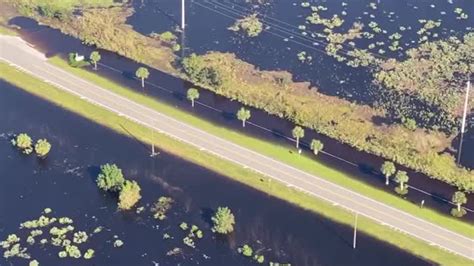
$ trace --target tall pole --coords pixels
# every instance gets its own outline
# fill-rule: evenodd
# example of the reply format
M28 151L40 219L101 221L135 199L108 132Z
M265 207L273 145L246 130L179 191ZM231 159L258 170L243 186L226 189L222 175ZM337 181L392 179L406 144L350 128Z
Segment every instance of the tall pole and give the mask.
M353 249L357 248L356 247L357 237L357 225L358 217L358 213L356 213L355 216L354 228L353 243Z
M462 152L462 147L464 134L466 130L465 131L467 115L468 103L470 87L470 77L469 75L466 89L466 93L464 105L464 109L462 122L461 129L460 143L459 145L457 162L459 165L460 161Z
M185 0L182 0L181 3L181 28L184 32L185 26Z

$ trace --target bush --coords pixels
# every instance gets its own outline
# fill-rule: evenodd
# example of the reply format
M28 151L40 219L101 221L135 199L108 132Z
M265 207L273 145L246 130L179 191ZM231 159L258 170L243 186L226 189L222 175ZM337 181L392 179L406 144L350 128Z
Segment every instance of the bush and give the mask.
M166 219L166 214L170 208L171 208L174 201L172 198L168 197L160 197L154 204L151 209L152 212L154 213L153 216L155 219L162 220Z
M125 180L123 176L122 171L117 165L113 164L106 164L99 167L101 168L101 172L99 174L97 179L97 183L98 187L105 191L119 191L122 187L123 183L124 185Z
M214 225L212 229L213 232L216 232L222 234L226 234L230 233L234 230L233 226L235 223L234 215L232 214L230 209L227 207L218 207L217 211L213 217L211 218Z
M142 190L136 181L132 181L126 180L120 192L119 197L119 201L118 205L119 209L124 210L128 210L132 208L141 198L140 191Z
M245 244L245 245L238 249L238 252L247 257L251 257L253 253L253 251L251 247L249 245Z
M35 151L39 157L45 157L49 152L51 148L51 144L45 139L39 139L35 145Z
M25 133L22 133L16 136L15 142L16 146L20 149L26 149L31 147L32 145L32 140L30 136Z
M90 63L85 60L77 61L76 60L76 54L78 53L69 53L68 58L68 62L71 67L79 68L84 67L90 65Z
M460 218L464 216L467 212L464 208L462 208L459 210L456 208L452 208L451 210L451 214L452 216Z
M177 38L172 32L168 31L164 32L160 34L160 39L166 42L174 42Z
M262 31L263 29L263 25L260 21L257 16L257 14L253 14L246 17L242 19L239 19L230 27L227 29L234 31L241 31L245 32L248 37L255 37L259 35Z

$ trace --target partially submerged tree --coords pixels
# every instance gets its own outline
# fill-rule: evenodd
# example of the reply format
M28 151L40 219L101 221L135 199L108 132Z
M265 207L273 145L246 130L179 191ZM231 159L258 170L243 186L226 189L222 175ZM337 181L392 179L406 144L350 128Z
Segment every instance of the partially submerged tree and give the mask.
M30 136L25 133L21 133L16 136L16 138L11 141L13 145L17 147L18 149L22 150L22 152L26 154L30 154L32 151L33 150L32 145L32 140Z
M45 139L40 139L36 142L35 147L35 151L39 157L45 157L49 152L51 148L51 144Z
M125 180L123 176L122 171L117 165L113 164L106 164L99 167L101 168L101 172L99 174L97 179L97 183L98 187L106 191L120 191L122 188L123 183L124 185Z
M135 74L137 78L141 79L141 85L143 88L145 84L144 82L149 76L149 72L147 68L143 67L139 67L136 72Z
M461 205L467 203L467 199L466 194L460 191L458 191L454 193L452 197L452 201L457 207L452 209L451 212L452 215L456 217L461 217L465 215L466 214L466 210L463 208L461 208Z
M228 207L218 207L218 208L215 214L211 219L212 219L213 225L212 231L215 232L222 234L226 234L230 233L234 230L233 225L235 224L235 220L234 216L231 211Z
M97 63L101 60L101 56L99 52L97 51L93 51L90 55L89 60L90 58L90 60L94 65L94 69L97 70Z
M316 155L321 151L323 150L324 146L324 145L320 140L314 139L311 142L311 143L310 147L314 154Z
M389 185L389 181L390 177L391 176L396 173L396 168L394 163L389 161L385 161L382 165L380 169L380 170L385 177L385 184L388 185Z
M263 23L258 19L257 14L253 14L241 19L239 19L230 27L227 29L234 31L241 31L245 32L248 37L255 37L259 35L262 32L263 28Z
M304 129L302 127L298 126L296 126L292 131L292 135L296 140L296 148L299 148L299 144L300 138L303 138L304 136Z
M119 197L119 201L118 205L119 209L124 210L128 210L132 208L141 198L140 191L142 190L136 181L132 181L126 180L123 185L120 191Z
M409 177L406 171L402 171L398 170L395 176L395 180L399 185L399 187L396 187L395 190L398 194L403 195L407 194L408 192L407 185L405 184L409 181Z
M199 99L200 95L198 90L195 88L191 88L187 90L187 99L191 101L192 107L194 107L194 103L196 99Z
M237 116L238 120L242 121L242 126L245 127L246 123L246 122L249 118L250 120L251 114L250 110L247 109L243 107L241 107L237 113Z

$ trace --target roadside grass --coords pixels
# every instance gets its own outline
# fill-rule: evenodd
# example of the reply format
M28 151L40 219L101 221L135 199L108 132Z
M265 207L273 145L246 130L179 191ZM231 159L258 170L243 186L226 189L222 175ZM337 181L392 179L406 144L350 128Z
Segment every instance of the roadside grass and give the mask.
M314 175L322 177L330 181L396 208L466 236L474 238L474 226L460 220L449 215L449 212L445 215L433 210L429 209L429 206L422 209L417 205L405 200L394 194L391 194L358 180L354 177L327 166L310 157L298 155L296 152L290 154L289 150L294 148L289 145L286 146L278 145L245 135L240 133L212 123L169 105L120 85L95 73L82 69L69 67L66 61L59 57L53 57L49 61L57 66L104 88L179 120L185 122L219 137L229 140L237 144L273 158L305 171Z
M77 97L16 69L0 61L0 78L32 94L42 98L58 106L87 118L92 121L105 126L121 134L132 136L143 142L149 143L154 142L157 147L191 162L195 163L273 196L319 214L336 222L350 226L355 218L351 212L275 181L270 181L267 177L206 152L176 140L166 135L157 132L152 141L150 138L149 129L139 124ZM444 265L471 265L471 261L463 257L456 255L383 225L364 217L359 217L358 230L363 232L375 238L389 243L423 258ZM352 234L345 239L352 239Z

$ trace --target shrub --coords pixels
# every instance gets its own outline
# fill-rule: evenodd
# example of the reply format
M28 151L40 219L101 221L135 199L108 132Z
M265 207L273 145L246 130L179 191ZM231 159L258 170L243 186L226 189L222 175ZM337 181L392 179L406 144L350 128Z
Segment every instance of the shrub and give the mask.
M172 204L174 201L172 198L168 197L160 197L154 204L151 209L152 212L154 213L153 216L155 219L162 220L166 219L166 214L168 211L172 206Z
M211 218L214 225L212 229L213 232L216 232L222 234L226 234L230 233L234 230L233 225L235 224L235 220L234 216L231 212L231 210L227 207L219 207L216 212L215 215Z
M97 184L99 188L103 189L105 191L119 191L122 187L122 186L125 181L125 180L123 176L122 171L117 165L113 164L105 164L100 167L101 171L98 176L97 180Z
M247 257L251 257L253 253L253 251L251 247L249 245L245 244L245 245L238 249L238 252Z
M81 68L90 65L90 63L85 60L77 61L76 62L76 57L77 53L69 53L68 58L68 62L70 66L76 68Z
M169 31L167 31L160 34L160 39L166 42L172 42L176 40L177 39L176 35L175 35L171 32Z
M51 148L51 144L45 139L39 139L35 145L35 151L39 157L45 157L49 152Z
M257 14L253 14L246 17L242 19L239 19L230 27L227 29L234 31L241 31L245 32L248 37L256 37L262 32L263 28L263 23L258 19Z
M30 136L25 133L22 133L18 135L17 136L14 143L19 149L23 149L23 150L31 147L32 145L32 140Z
M132 208L140 199L141 197L140 192L141 188L140 187L136 181L131 181L127 180L123 185L119 195L119 201L118 205L119 209L123 210L127 210Z

